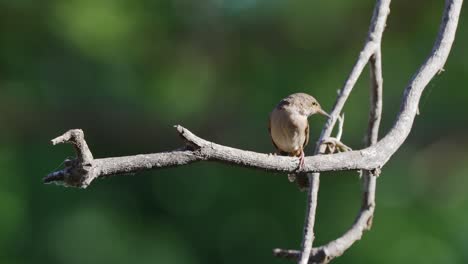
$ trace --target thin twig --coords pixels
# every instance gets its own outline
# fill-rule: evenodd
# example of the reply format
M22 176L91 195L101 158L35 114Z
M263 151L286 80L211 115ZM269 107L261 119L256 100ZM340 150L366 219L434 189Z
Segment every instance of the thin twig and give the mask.
M340 237L331 242L323 248L321 256L325 256L327 261L341 255L353 244L362 237L364 231L371 228L375 207L375 201L376 181L377 177L380 173L380 170L369 171L364 169L362 178L363 184L363 190L362 205L354 223L349 230ZM369 123L366 138L366 145L370 146L376 143L378 139L378 134L382 111L383 82L381 60L381 50L379 46L369 60L371 79L370 91L371 97L370 104ZM333 252L333 254L325 254L325 252Z
M344 113L342 113L342 115L338 117L339 124L338 127L338 133L337 131L336 139L339 141L341 141L342 133L343 135L343 129L345 117Z
M366 137L366 141L367 147L377 143L382 111L383 105L382 99L383 91L382 63L381 48L379 47L374 54L370 59L370 71L371 75L370 98L370 108L368 130Z
M85 140L84 139L84 134L82 130L80 129L73 129L68 131L62 135L56 138L51 140L51 143L54 145L65 143L69 143L73 145L77 154L77 158L83 163L89 163L93 160L93 156Z
M321 144L324 139L330 136L336 121L336 117L340 114L348 97L351 92L369 59L380 47L381 40L385 26L387 17L389 13L390 0L378 0L375 6L366 43L358 58L358 59L338 96L332 111L331 112L331 117L326 124L317 143L315 153L321 153L325 150L326 146ZM307 264L309 260L314 240L314 229L319 183L320 173L313 173L309 175L310 187L308 193L308 200L306 212L306 218L303 233L302 252L299 264Z
M84 132L80 129L73 129L50 141L54 145L65 143L69 143L73 145L76 153L77 159L66 159L64 162L65 168L62 170L54 172L44 178L44 182L47 183L55 182L67 186L79 186L85 188L96 178L93 165L93 156L84 138Z

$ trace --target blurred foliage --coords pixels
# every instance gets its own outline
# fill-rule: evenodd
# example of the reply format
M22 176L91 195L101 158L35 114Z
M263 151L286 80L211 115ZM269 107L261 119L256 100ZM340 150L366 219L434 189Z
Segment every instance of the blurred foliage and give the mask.
M296 248L300 245L306 195L287 182L286 176L210 163L116 177L97 181L87 191L43 185L40 178L58 167L64 158L73 154L71 146L50 147L49 140L70 128L83 128L95 157L102 157L164 151L182 145L171 125L180 123L207 139L223 144L264 152L273 151L266 129L268 113L280 99L291 93L301 91L315 95L326 109L330 109L363 44L374 3L369 0L352 1L210 0L205 1L57 0L0 0L0 263L290 263L272 256L271 249L275 247ZM417 117L412 134L384 169L378 183L377 206L373 229L335 263L468 263L468 197L467 132L468 68L466 16L463 11L456 41L444 72L430 83L420 103L421 115ZM438 29L443 1L394 1L384 38L383 55L385 84L382 135L392 126L406 83L430 51ZM338 236L352 223L360 203L360 186L356 172L323 174L319 199L316 243L324 243ZM364 73L346 107L345 142L354 148L361 148L368 117L368 76ZM311 117L311 140L316 139L325 119L321 117Z

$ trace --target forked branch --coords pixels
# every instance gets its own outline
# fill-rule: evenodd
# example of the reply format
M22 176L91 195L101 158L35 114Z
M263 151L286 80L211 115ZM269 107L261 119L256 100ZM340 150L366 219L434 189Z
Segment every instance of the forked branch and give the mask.
M203 161L213 161L227 163L232 165L265 170L275 172L292 173L297 171L297 158L267 154L233 148L217 144L203 139L197 136L184 127L176 125L177 132L185 142L184 147L171 151L149 154L143 154L131 156L93 159L83 162L80 158L65 160L65 168L47 175L43 181L49 183L53 182L75 187L86 188L94 179L113 175L126 174L146 170L187 165L194 162ZM385 153L376 154L376 150L370 148L361 150L334 154L306 157L304 171L309 172L372 169L382 166L386 157ZM86 151L87 147L84 137L79 136L65 142L73 144L78 154ZM63 137L70 133L83 133L77 129L66 132Z
M446 0L445 9L439 33L432 52L410 81L403 95L401 107L393 127L381 140L377 141L378 130L382 105L381 95L382 89L380 42L388 13L390 0L377 0L367 42L337 99L330 118L323 129L319 142L329 137L334 124L357 80L366 65L370 60L372 79L371 113L369 122L368 141L369 146L363 149L333 154L311 156L305 158L304 172L314 173L310 178L312 186L309 196L309 209L316 205L316 195L313 190L314 185L318 191L318 172L329 171L364 170L364 188L363 205L355 223L343 236L321 247L312 248L314 221L307 220L302 251L275 249L276 255L294 259L304 263L321 263L326 262L340 255L362 236L363 231L370 227L375 204L375 176L402 144L410 133L418 107L422 92L431 79L442 70L454 40L460 12L463 0ZM172 151L121 157L94 159L81 130L71 130L51 141L54 145L60 143L70 143L74 145L77 154L77 158L64 160L65 167L44 177L45 184L53 182L69 186L87 188L96 178L160 168L181 166L200 161L214 161L228 164L277 172L290 173L296 172L298 160L292 157L277 156L238 149L217 144L200 138L181 126L176 126L178 132L185 142L184 147ZM315 218L315 210L310 210L308 219ZM317 153L326 146L318 144L316 148Z
M421 95L424 89L432 78L442 69L450 52L455 36L462 4L463 0L446 0L445 7L439 33L431 53L417 72L410 81L404 93L401 108L393 127L383 139L377 142L382 102L382 92L381 61L380 44L374 51L371 57L365 59L370 59L371 71L371 105L367 144L372 145L368 149L394 153L403 143L411 130ZM325 263L343 254L353 243L361 238L364 231L371 227L375 203L376 176L380 173L380 168L376 166L376 170L363 170L363 204L356 220L352 227L341 237L323 246L309 250L306 246L313 246L303 244L303 251L277 249L273 250L276 256L299 260L300 263ZM370 45L366 43L364 50L361 54L352 72L340 94L335 105L339 113L349 93L345 93L344 90L351 89L357 79L355 75L356 71L362 72L363 65L361 63L363 59L363 54L367 54ZM387 8L391 1L377 1L373 21L379 8ZM306 229L304 239L313 241L314 233ZM309 208L316 208L316 197L309 197ZM308 221L315 218L315 211L308 210ZM321 134L327 136L331 131L331 125L329 129L325 128ZM311 252L310 257L306 258L304 256L307 251ZM318 180L312 179L311 184L318 184ZM306 226L313 226L313 223L306 222ZM319 188L312 185L311 190ZM312 176L318 178L318 173ZM353 85L348 86L349 82Z
M342 109L364 68L371 58L376 58L372 60L371 67L373 85L375 92L371 93L377 97L371 99L373 104L371 108L374 114L371 117L372 121L370 129L377 131L380 122L381 102L378 97L382 90L382 77L380 61L381 41L387 18L390 11L390 0L378 0L375 5L370 27L365 45L359 56L357 61L352 70L342 89L341 89L331 113L331 117L323 129L315 150L315 154L321 153L325 150L326 146L318 143L330 136L336 119L334 117L339 115ZM299 264L308 264L312 251L313 243L315 237L314 230L316 210L318 201L318 192L320 180L320 173L313 173L309 175L310 187L308 193L308 200L306 212L306 218L303 231L302 251ZM380 106L380 109L375 109L375 106Z

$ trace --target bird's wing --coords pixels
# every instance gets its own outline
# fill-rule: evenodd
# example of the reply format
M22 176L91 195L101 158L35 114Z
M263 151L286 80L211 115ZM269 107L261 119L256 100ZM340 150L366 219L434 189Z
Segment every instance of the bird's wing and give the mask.
M307 125L305 129L305 140L303 146L303 150L309 142L309 124L307 121Z
M272 144L273 144L277 151L280 155L284 155L284 152L280 150L276 144L275 143L272 137L271 132L271 115L269 116L268 125L268 130Z

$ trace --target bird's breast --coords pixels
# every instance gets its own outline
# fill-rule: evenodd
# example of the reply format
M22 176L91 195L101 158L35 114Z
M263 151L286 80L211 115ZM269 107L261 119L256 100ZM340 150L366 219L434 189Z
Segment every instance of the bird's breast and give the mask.
M294 153L302 148L306 139L306 129L308 124L307 117L303 115L297 114L292 114L285 109L281 109L275 108L272 112L270 116L270 122L271 136L273 141L278 148L282 151L290 153Z

